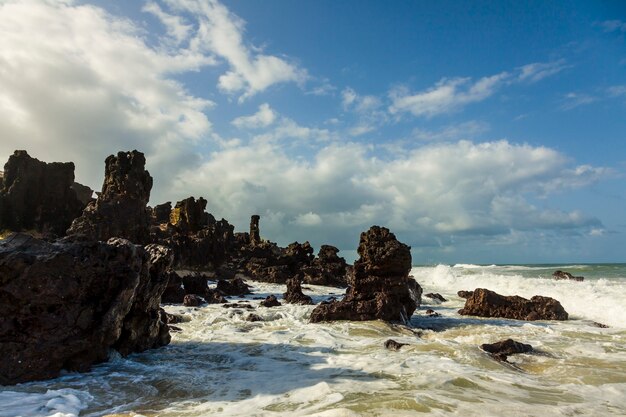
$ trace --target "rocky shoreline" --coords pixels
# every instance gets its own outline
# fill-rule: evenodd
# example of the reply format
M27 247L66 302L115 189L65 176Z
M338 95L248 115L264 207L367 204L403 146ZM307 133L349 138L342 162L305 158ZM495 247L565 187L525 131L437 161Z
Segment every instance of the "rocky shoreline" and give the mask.
M207 200L191 197L174 204L170 202L148 207L153 179L145 168L145 156L139 151L120 152L107 158L102 189L93 200L91 190L75 182L73 163L45 163L32 158L24 151L17 151L9 158L0 181L0 229L7 237L0 241L0 349L6 356L0 367L0 384L5 385L56 377L62 369L86 372L93 364L107 360L110 348L124 355L169 344L176 319L167 315L160 307L161 302L198 306L204 303L227 304L226 296L242 296L250 292L245 279L286 285L285 303L312 304L313 300L303 292L302 284L333 286L347 289L341 300L324 301L314 308L309 319L313 323L341 320L381 320L408 325L421 302L422 288L409 274L412 263L410 247L400 242L387 228L374 226L361 234L358 250L359 258L353 266L346 263L335 246L322 245L316 257L310 242L294 242L283 248L261 237L260 217L252 214L249 232L238 232L224 219L218 220L206 211ZM565 320L569 317L558 301L540 296L527 300L515 296L505 297L484 288L458 294L468 300L461 314L524 320ZM271 294L260 304L266 307L281 305ZM439 303L447 301L437 293L427 295ZM217 282L216 288L208 288L208 280ZM262 319L257 315L250 314L250 321Z

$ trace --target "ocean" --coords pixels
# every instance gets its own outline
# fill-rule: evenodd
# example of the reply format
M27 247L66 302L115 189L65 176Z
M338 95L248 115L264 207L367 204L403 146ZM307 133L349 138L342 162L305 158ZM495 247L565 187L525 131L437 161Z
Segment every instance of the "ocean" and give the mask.
M166 305L165 310L189 317L167 347L121 358L113 352L110 362L95 366L89 373L66 373L57 379L0 388L0 417L56 416L368 416L625 416L626 408L626 264L582 265L459 265L415 266L411 272L426 292L438 292L449 300L439 305L426 298L411 320L412 328L378 322L343 322L311 324L307 321L313 306L284 305L276 308L258 307L257 297L283 293L285 286L251 282L255 293L247 298L255 309L233 309L215 305L194 308ZM558 299L571 316L566 322L528 322L460 316L456 311L465 304L456 291L488 288L504 295L544 295ZM508 338L533 345L535 353L510 356L509 363L497 362L479 348L481 343L491 343ZM344 293L336 288L304 285L304 291L317 302ZM550 277L557 268L585 277L585 282L555 281ZM382 346L390 338L408 345L396 352ZM264 317L262 322L245 321L249 311ZM427 317L423 312L430 307L442 317ZM610 326L601 329L594 322Z

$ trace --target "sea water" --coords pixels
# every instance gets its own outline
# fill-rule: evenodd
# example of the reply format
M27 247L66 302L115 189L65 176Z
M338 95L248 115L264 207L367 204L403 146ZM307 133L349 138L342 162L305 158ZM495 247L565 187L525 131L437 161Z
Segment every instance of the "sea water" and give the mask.
M285 305L273 308L260 307L254 297L280 296L285 286L252 282L254 294L246 297L254 309L229 309L216 304L197 308L166 305L166 310L191 319L178 325L183 331L174 334L170 346L122 358L113 353L110 362L94 366L90 373L65 373L58 379L0 388L0 416L218 416L617 416L626 416L626 265L564 265L518 266L439 265L413 268L412 273L426 292L438 292L449 300L439 305L425 297L421 308L413 315L411 327L392 325L377 321L363 322L307 323L313 306ZM457 310L465 304L456 291L487 288L502 294L529 297L540 294L558 299L570 314L570 320L529 322L459 316ZM508 363L496 362L478 346L508 338L531 344L536 352L511 356ZM305 285L304 292L313 296L315 303L344 292L334 288ZM584 282L552 280L551 273L558 268L586 278ZM384 349L383 345L388 338L407 344L399 352ZM264 322L251 322L244 320L250 312L263 316ZM422 312L430 307L442 317L428 317ZM594 322L610 326L601 329Z

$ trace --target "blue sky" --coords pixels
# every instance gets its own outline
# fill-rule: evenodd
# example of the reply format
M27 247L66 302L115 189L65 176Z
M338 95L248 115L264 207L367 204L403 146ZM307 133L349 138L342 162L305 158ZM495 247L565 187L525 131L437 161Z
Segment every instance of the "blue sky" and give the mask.
M623 2L410 1L248 1L182 0L116 1L0 1L0 110L6 115L0 122L0 156L22 147L41 160L75 161L77 180L99 189L106 155L135 147L145 153L155 182L151 202L176 201L191 195L208 198L208 210L245 231L250 214L260 213L262 235L281 244L309 239L315 247L326 242L337 246L352 260L359 233L374 223L387 226L413 248L414 263L478 263L623 262L626 239L626 7Z

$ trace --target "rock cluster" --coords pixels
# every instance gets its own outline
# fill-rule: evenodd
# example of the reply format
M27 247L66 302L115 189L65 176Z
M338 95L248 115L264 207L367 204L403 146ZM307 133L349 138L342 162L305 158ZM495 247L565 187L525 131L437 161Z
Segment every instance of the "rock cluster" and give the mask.
M67 232L68 235L80 236L86 239L93 240L105 241L113 237L125 238L135 243L146 244L150 242L149 228L150 224L150 214L147 207L152 186L152 178L145 168L145 158L143 154L135 150L130 152L118 152L117 156L111 155L105 160L105 176L102 191L95 202L90 203L84 210L81 216L73 221Z
M342 287L348 287L347 278L349 270L348 266L344 258L338 256L339 251L336 247L328 245L322 245L316 258L311 262L310 266L304 269L305 275L302 281L307 284L318 285Z
M63 163L45 163L29 156L26 151L18 150L12 154L4 167L4 174L0 182L0 230L23 231L36 231L45 235L62 236L73 220L80 215L84 205L78 198L74 186L74 166L73 162Z
M539 320L568 320L568 314L557 300L549 297L535 296L529 300L518 296L504 296L486 289L479 288L472 291L460 291L458 295L466 299L464 308L459 310L459 314L486 317L496 317L530 321Z
M554 280L568 280L581 282L584 281L584 277L580 276L573 276L571 273L559 270L556 270L552 275Z
M283 294L283 298L287 303L291 304L295 304L308 305L313 304L311 297L306 295L302 292L301 283L302 278L304 274L301 272L287 281L286 284L287 288L287 292Z
M144 248L122 239L112 239L106 243L97 241L81 242L66 240L50 243L22 234L15 234L0 242L0 351L4 354L0 365L0 385L11 384L54 377L63 369L86 371L92 364L106 360L110 348L118 349L123 355L167 344L170 338L167 326L160 318L159 309L160 296L166 284L165 272L172 260L169 249L153 245Z
M310 318L311 322L316 322L338 320L381 320L407 323L415 310L419 306L421 299L421 289L417 283L408 276L411 266L411 257L410 248L396 239L395 235L386 228L373 225L368 231L361 234L358 250L360 257L354 264L354 275L343 300L319 305L313 311Z

